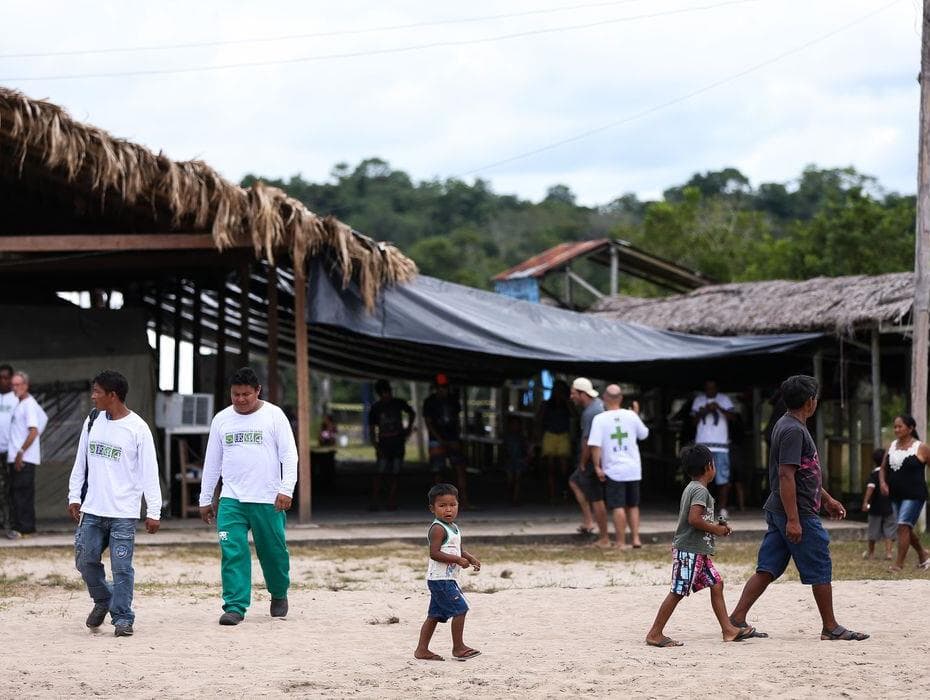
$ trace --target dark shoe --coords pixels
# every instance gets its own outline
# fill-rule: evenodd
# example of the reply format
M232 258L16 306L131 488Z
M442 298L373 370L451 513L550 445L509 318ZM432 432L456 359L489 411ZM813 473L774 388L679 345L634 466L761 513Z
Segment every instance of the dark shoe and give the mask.
M132 636L134 632L132 624L126 623L121 623L116 625L115 624L114 636L119 637L127 637Z
M108 612L109 612L108 605L102 604L95 604L92 610L86 619L86 627L93 629L100 627L103 623Z
M225 612L219 619L219 624L225 626L232 626L237 625L243 621L244 616L236 612Z
M281 599L272 598L270 609L270 613L272 617L278 617L282 618L286 616L288 612L288 598L279 598Z

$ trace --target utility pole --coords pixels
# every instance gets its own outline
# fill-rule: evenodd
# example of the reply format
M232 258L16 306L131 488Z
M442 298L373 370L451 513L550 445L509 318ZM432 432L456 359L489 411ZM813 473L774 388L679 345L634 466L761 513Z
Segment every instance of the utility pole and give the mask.
M919 139L918 185L915 253L915 297L913 307L912 371L911 394L911 411L921 435L926 435L927 423L928 343L930 339L930 240L930 154L928 140L930 133L930 0L923 0L923 9L921 45Z

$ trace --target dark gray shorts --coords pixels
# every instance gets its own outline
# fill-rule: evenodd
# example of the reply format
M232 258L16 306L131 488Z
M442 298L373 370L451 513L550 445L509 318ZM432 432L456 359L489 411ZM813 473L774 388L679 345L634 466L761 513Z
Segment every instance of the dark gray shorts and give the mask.
M639 506L640 500L640 481L615 481L608 478L605 483L605 499L607 508L612 510L618 508Z
M893 512L887 515L868 514L868 540L877 541L882 539L895 540L897 532L897 521Z
M589 502L604 501L604 488L603 483L596 476L593 466L589 465L587 469L583 472L577 467L568 478L580 488Z

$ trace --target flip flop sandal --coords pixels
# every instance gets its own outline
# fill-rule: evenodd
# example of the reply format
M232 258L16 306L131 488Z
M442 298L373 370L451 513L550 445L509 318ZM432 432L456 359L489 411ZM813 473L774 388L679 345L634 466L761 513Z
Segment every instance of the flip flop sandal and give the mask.
M474 649L471 649L464 654L460 656L454 654L454 658L458 660L463 661L476 657L482 653L478 650Z
M834 630L830 631L824 629L821 634L820 640L839 641L862 641L869 638L869 634L851 631L844 627L838 625Z
M668 637L664 637L663 639L658 642L652 642L647 640L646 643L649 646L660 648L677 647L684 646L684 643L673 639Z
M753 628L752 633L742 639L755 638L769 638L768 634ZM731 624L741 629L748 629L751 627L746 623L737 623L730 619Z
M736 637L731 641L736 642L741 642L756 636L756 631L754 627L739 627L740 631Z

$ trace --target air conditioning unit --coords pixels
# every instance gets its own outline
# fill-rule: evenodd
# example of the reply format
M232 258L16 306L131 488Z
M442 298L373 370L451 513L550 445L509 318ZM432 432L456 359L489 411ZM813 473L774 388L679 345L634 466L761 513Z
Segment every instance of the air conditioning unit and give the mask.
M199 427L209 428L213 417L213 395L204 393L188 394L182 394L167 392L160 392L156 395L155 410L155 425L160 428Z

